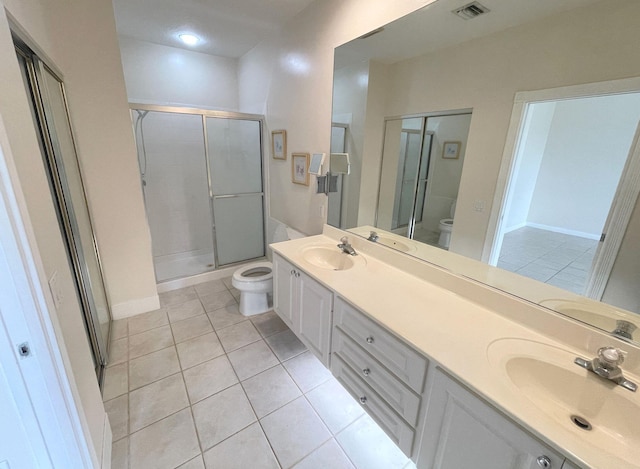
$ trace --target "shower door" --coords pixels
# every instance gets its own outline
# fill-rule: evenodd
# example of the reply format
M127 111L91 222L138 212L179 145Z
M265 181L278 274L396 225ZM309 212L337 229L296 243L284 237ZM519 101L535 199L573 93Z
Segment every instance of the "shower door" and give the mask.
M212 229L212 220L210 208L203 120L201 115L158 111L137 110L133 112L138 150L138 155L146 210L152 238L152 251L157 282L199 274L215 268Z
M414 200L416 192L418 173L421 161L421 142L422 134L420 130L403 130L400 141L401 143L398 175L400 179L397 185L397 189L393 220L395 224L391 227L395 229L408 226L411 218L415 216L414 211Z
M160 282L209 272L219 267L265 256L263 176L262 161L261 116L161 106L131 104L146 211L151 233L156 280Z
M214 220L215 246L217 265L221 266L265 256L263 211L264 201L262 170L261 131L260 121L214 117L206 117L206 135L211 186L212 208Z

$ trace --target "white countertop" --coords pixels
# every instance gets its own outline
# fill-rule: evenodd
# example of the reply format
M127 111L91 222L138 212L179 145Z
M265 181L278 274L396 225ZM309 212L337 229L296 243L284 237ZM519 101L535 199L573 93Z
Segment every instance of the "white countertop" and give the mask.
M587 433L564 426L541 411L505 381L502 370L491 364L487 356L487 349L492 342L506 338L515 338L539 342L590 358L589 352L574 349L458 294L430 283L395 266L389 260L388 249L376 246L371 248L362 244L368 242L352 240L356 249L360 246L367 265L341 271L336 271L319 268L305 261L301 254L306 247L322 245L337 248L335 239L326 235L319 235L270 245L273 250L297 266L413 346L537 436L579 464L595 468L613 468L640 467L640 448L630 448L628 453L618 458L593 445L598 432ZM372 252L382 249L386 263ZM630 392L623 389L613 389L612 392ZM460 277L459 282L468 281Z

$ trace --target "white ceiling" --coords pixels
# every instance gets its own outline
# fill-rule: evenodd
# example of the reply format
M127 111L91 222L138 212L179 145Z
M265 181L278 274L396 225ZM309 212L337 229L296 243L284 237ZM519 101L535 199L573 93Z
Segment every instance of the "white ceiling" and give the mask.
M472 0L440 0L385 26L384 30L366 39L356 39L337 49L335 67L339 68L359 60L367 60L371 59L388 64L438 50L501 31L508 28L577 8L586 6L601 0L478 0L482 5L488 8L490 12L470 20L463 20L451 12L455 9L467 5Z
M250 50L261 41L277 30L286 22L315 0L113 0L118 34L140 40L226 57L240 57ZM191 33L201 38L201 42L192 48L181 43L177 37L179 33Z

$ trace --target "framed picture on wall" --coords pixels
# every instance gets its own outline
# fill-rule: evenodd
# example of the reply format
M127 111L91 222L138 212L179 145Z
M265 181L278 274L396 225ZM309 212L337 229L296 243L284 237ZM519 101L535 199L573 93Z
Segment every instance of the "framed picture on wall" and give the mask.
M308 172L310 156L308 153L292 153L292 183L299 184L309 186L309 174Z
M272 155L274 159L286 160L287 156L286 134L286 130L277 130L272 132Z
M446 141L443 145L443 151L442 158L447 159L458 159L460 150L461 142L459 141Z

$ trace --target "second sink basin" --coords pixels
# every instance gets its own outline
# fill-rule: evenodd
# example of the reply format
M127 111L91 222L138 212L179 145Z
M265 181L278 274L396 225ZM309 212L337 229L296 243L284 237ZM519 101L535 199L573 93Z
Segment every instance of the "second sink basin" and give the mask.
M640 457L640 396L597 376L573 363L576 354L563 349L537 342L517 339L502 339L492 343L488 349L489 361L514 389L520 395L527 399L540 411L594 446L631 463L637 463Z
M361 255L352 256L344 253L337 247L321 246L314 246L303 249L302 256L303 260L316 267L328 270L341 271L350 269L357 265L367 263Z

